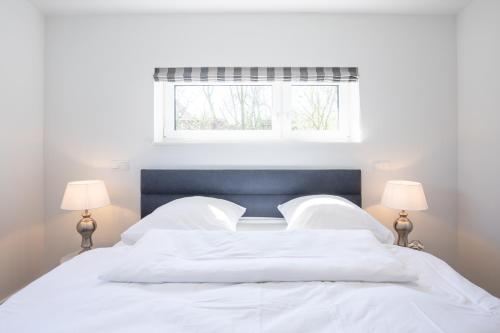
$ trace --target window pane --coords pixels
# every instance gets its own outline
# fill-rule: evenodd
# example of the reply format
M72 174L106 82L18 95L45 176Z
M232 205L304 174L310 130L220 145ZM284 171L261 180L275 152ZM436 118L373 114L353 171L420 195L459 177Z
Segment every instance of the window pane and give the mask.
M291 115L291 124L292 130L338 130L339 126L338 86L334 85L329 86L323 85L295 85L291 87L292 98L291 105L292 110Z
M175 130L272 130L272 86L253 85L175 85Z

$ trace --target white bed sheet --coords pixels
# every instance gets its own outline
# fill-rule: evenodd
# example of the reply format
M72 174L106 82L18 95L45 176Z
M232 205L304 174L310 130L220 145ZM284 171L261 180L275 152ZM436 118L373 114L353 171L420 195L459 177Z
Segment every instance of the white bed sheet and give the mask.
M241 231L265 231L282 230L286 230L287 224L284 218L262 217L242 217L238 222L236 226L238 232ZM123 241L121 240L114 245L112 245L115 247L128 245Z
M290 333L319 332L426 332L500 332L500 301L466 280L440 260L426 253L398 247L389 247L391 251L401 260L421 273L419 281L411 283L323 282L295 282L220 284L162 284L108 283L97 278L100 274L129 253L130 245L89 251L63 264L14 295L0 307L0 333L43 332L108 332L239 332L286 332Z
M157 283L207 283L234 283L332 281L401 282L416 281L417 275L389 251L377 239L369 230L312 230L241 232L193 230L164 230L154 229L149 231L138 241L120 263L101 275L104 280L118 282Z

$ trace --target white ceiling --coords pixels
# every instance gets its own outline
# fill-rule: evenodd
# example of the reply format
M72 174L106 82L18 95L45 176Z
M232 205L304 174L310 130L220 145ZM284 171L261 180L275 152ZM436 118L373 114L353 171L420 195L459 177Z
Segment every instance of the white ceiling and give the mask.
M145 13L292 13L296 12L333 13L416 14L455 14L471 0L29 0L45 13L50 14L107 14L118 13L122 14Z

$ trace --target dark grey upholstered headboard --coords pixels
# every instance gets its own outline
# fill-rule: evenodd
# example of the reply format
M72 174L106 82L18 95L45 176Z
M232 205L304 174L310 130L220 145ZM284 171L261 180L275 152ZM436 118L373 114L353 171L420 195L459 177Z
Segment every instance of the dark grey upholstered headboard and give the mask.
M361 170L355 170L141 170L141 217L145 217L158 207L173 200L184 197L198 195L214 197L228 200L247 208L245 216L258 217L282 217L276 207L280 204L299 196L317 194L328 194L342 196L361 207Z

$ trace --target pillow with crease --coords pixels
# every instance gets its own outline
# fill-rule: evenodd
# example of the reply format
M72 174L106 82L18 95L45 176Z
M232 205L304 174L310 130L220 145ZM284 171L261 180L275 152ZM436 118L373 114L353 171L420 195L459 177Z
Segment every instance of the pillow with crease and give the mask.
M394 243L394 237L391 231L365 211L350 201L341 197L329 195L313 195L296 198L278 206L278 210L282 213L288 225L286 230L309 229L365 229L371 231L380 242L390 244Z
M237 222L247 209L229 201L215 198L199 196L195 196L177 199L159 207L155 211L138 222L122 233L121 238L125 244L133 244L139 239L148 231L152 229L201 230L224 230L235 231Z

